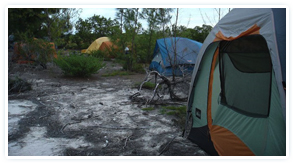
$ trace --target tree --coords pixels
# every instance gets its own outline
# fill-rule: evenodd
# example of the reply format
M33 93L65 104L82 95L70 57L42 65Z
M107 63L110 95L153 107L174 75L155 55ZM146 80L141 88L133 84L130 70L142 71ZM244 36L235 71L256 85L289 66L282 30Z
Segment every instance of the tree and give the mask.
M168 60L169 63L172 68L172 81L175 81L175 69L176 69L178 65L177 64L177 53L178 53L176 49L177 47L176 45L177 41L176 37L178 17L179 13L179 9L177 7L176 12L176 16L175 23L173 26L174 28L173 33L173 37L174 35L175 39L171 41L171 48L170 50L174 52L174 56L173 57L170 55L169 54L171 54L169 51L168 46L165 41L165 44L168 54ZM161 9L159 10L161 25L163 29L163 34L164 38L166 38L165 27L168 22L170 22L170 21L172 17L170 14L174 9L170 8L166 8L168 9ZM172 36L172 35L169 35L169 37Z
M177 32L177 26L179 11L178 7L176 10L176 17L174 27L174 31L173 35L175 38L174 43L172 48L173 48L174 53L174 57L172 58L171 59L170 54L169 56L168 54L169 58L171 64L173 77L173 81L175 81L175 70L178 66L177 65L177 52L178 54L176 47L177 49L177 44L176 46L177 42L176 38L177 34L176 36Z
M158 13L159 9L155 8L143 8L142 12L140 16L140 18L144 19L146 20L148 24L148 28L144 35L146 38L144 43L146 43L144 47L146 50L145 60L147 61L151 61L152 57L151 52L153 51L156 39L156 31L160 29L159 28L160 22L158 18L159 18L159 14Z
M207 25L206 20L208 20L209 24L212 24L210 25L215 26L216 23L220 21L220 20L223 16L231 11L231 8L226 9L224 8L214 8L214 10L216 13L217 14L213 14L213 18L212 15L207 15L206 13L202 13L200 9L199 9L202 19L205 25L206 23Z
M193 39L196 40L200 42L204 42L205 39L208 35L212 29L212 26L203 24L202 27L197 26L195 27L194 28L195 31Z
M30 37L41 37L45 36L46 32L42 27L43 20L45 17L44 10L40 8L9 8L8 11L8 35L13 35L15 36L15 40L19 40L21 35L26 32Z
M116 20L120 21L119 22L121 33L119 34L122 34L123 33L124 15L126 9L124 8L116 8L116 12L117 10L116 15Z
M142 25L138 22L139 16L139 8L128 8L125 10L124 21L124 27L126 38L129 36L131 44L130 53L125 55L127 55L126 65L125 63L125 65L127 70L131 70L133 69L134 59L135 61L137 57L136 50L137 46L136 45L136 37L140 30Z
M92 26L92 28L93 34L97 36L97 38L100 37L109 36L113 34L113 32L111 28L112 27L115 25L115 22L109 18L108 19L102 16L96 15L95 15L90 18L90 22Z
M39 38L45 38L49 41L53 41L56 45L60 44L62 40L61 37L63 34L71 32L73 25L72 19L78 16L80 10L68 8L15 8L11 8L8 10L9 24L9 35L14 34L16 39L21 39L20 36L25 33L29 37L34 38L32 37Z
M167 24L171 19L172 17L170 13L175 9L169 8L159 8L158 15L158 19L161 23L160 24L162 32L163 30L162 36L163 34L163 38L167 37L166 36L165 33L165 29Z
M43 23L42 24L42 28L46 29L49 41L53 41L56 45L57 47L61 42L61 35L64 34L72 32L71 30L73 29L73 23L72 19L73 19L79 15L80 10L76 10L75 8L47 8L45 9L44 10L45 16L46 16Z
M116 14L115 20L120 23L119 24L120 31L112 36L112 37L117 45L119 46L121 51L123 52L123 51L126 46L126 37L127 36L123 35L124 25L124 20L125 12L126 8L116 8L116 12L115 16Z
M106 37L104 36L111 37L118 32L118 30L117 21L115 20L108 19L102 16L96 15L84 20L80 18L79 19L76 23L75 27L76 29L76 33L75 35L82 39L80 41L78 44L83 48L85 48L87 47L95 40L100 37Z
M92 25L89 19L82 20L84 19L79 18L75 25L76 31L75 37L72 37L72 39L76 39L76 43L78 44L80 48L86 48L92 43L95 38L92 33Z

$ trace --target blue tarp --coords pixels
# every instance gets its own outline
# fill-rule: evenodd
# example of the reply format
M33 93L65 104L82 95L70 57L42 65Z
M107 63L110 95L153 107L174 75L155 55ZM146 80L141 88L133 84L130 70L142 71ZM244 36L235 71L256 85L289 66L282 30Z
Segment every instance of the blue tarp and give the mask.
M151 70L155 70L162 74L166 76L171 76L172 74L172 70L171 66L173 65L178 66L180 65L185 67L186 71L184 72L189 72L189 73L193 71L193 67L197 58L197 56L199 52L202 45L202 43L187 38L177 37L170 37L172 38L167 38L157 39L153 55L154 59L151 63L149 69ZM174 69L176 77L177 76L181 76L183 74L182 73L179 68ZM176 60L174 60L175 58L175 53L176 55ZM161 57L157 56L161 54Z

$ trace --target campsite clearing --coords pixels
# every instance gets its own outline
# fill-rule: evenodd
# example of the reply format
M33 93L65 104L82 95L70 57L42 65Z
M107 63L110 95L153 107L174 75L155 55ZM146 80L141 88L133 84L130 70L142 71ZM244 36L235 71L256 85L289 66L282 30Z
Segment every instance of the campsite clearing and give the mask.
M68 77L63 76L60 69L53 65L49 64L47 70L35 68L25 64L13 64L9 65L9 76L16 76L20 78L25 79L32 84L32 90L27 92L8 95L8 156L156 156L160 155L185 156L207 155L205 152L189 141L181 137L182 131L175 116L160 113L160 106L155 106L154 110L148 111L141 110L146 106L141 107L129 101L129 96L136 92L138 88L133 88L134 84L143 80L145 75L143 74L104 77L103 74L119 70L122 68L119 64L112 62L107 62L105 68L100 70L99 73L85 79Z

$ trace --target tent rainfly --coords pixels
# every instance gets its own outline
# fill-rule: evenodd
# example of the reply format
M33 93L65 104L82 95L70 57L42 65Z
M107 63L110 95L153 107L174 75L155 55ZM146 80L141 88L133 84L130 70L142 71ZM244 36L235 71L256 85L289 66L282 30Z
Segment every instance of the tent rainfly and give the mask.
M153 55L153 59L149 67L150 70L155 70L159 72L161 74L165 76L172 76L173 74L172 65L173 67L175 76L182 76L182 70L182 68L184 73L192 73L197 56L200 49L202 45L202 43L186 38L177 37L173 37L171 38L167 38L157 39ZM181 66L181 70L178 66Z
M208 153L211 155L238 156L286 156L286 150L286 70L286 8L239 8L234 9L221 19L206 38L200 51L194 69L191 82L188 101L186 125L184 134L188 139L197 144Z
M98 50L110 50L110 46L111 48L113 44L112 43L108 37L101 37L97 39L93 42L91 44L84 52L85 53L90 53L91 51Z

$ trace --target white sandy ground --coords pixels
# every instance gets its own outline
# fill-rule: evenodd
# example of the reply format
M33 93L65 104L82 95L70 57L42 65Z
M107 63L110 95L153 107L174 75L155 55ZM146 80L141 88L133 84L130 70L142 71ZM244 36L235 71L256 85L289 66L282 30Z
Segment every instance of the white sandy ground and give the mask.
M115 77L116 78L103 78L102 80L77 82L71 81L62 81L60 79L48 78L44 79L33 76L29 78L33 84L33 91L24 94L32 94L29 99L16 99L8 100L8 135L12 136L21 130L19 124L22 119L31 117L31 112L40 110L40 105L43 111L48 111L49 115L44 114L38 117L46 118L59 128L59 133L54 136L50 135L50 130L47 125L39 124L28 125L29 129L22 137L12 140L8 142L8 156L56 156L73 155L77 152L83 152L83 155L130 156L157 156L162 152L162 148L173 139L177 137L174 141L177 145L187 141L181 137L182 129L174 124L175 117L160 113L159 107L152 111L143 111L140 106L131 102L129 96L138 91L133 88L133 83L131 79ZM207 155L206 153L194 145L189 143L180 147L175 147L171 155L183 155L187 153L190 155ZM23 74L24 77L29 76Z
M171 134L160 141L152 142L152 136L163 133L172 133L177 134L178 129L172 125L172 121L165 118L157 113L144 115L142 110L131 104L126 95L129 91L129 89L121 88L120 90L108 88L105 89L88 87L79 92L72 95L72 92L76 92L79 88L63 86L60 89L61 94L52 95L48 95L44 97L40 97L40 101L44 104L58 104L58 107L55 106L56 113L58 120L61 124L71 123L75 119L84 119L79 123L67 125L62 131L79 130L90 126L103 127L108 127L137 128L135 127L145 128L144 136L137 139L137 142L140 142L144 145L140 148L148 151L156 151L164 142L168 142L166 139L174 136ZM29 133L19 140L8 143L8 156L55 156L62 155L62 151L67 148L71 148L75 149L80 148L95 148L99 147L102 148L111 142L118 142L134 134L132 131L125 129L114 131L110 131L106 129L104 133L108 134L111 139L107 140L107 134L97 143L92 143L87 141L82 137L72 139L60 138L52 138L46 137L47 127L36 126L38 127L30 127ZM8 134L12 134L18 130L18 121L26 116L30 111L36 110L37 104L27 100L9 100L8 115ZM88 115L92 115L93 119L88 119ZM110 84L103 83L100 85L108 85ZM152 118L157 118L160 117L158 121ZM110 90L117 90L114 92L108 91Z

